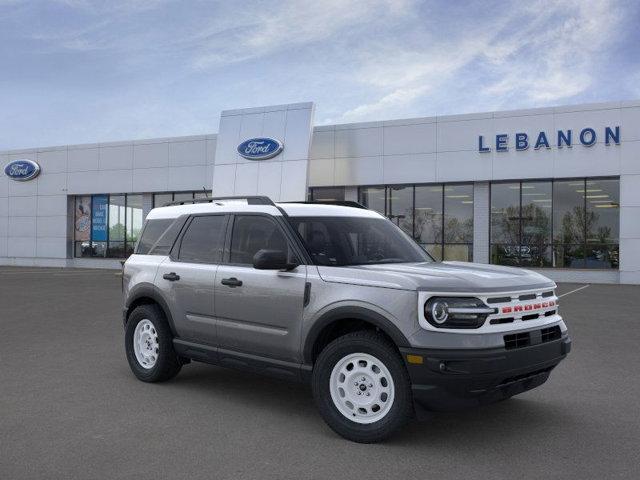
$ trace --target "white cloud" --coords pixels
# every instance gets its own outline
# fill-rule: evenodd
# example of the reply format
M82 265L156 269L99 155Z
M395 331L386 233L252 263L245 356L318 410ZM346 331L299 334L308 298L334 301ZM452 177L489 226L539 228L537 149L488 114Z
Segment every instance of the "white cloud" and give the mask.
M383 47L376 45L364 52L362 66L352 76L371 89L369 99L344 112L339 121L371 120L373 115L402 115L408 105L422 98L452 90L450 86L464 82L475 83L477 87L476 101L482 105L510 105L516 95L520 101L541 105L563 101L585 92L593 82L595 64L599 53L616 38L616 31L621 19L608 0L586 2L575 0L560 3L542 0L528 4L519 3L493 20L489 29L473 18L467 19L467 24L460 25L459 34L447 38L429 37L426 31L424 43L419 48L409 49L401 41L389 42Z
M509 53L494 57L490 51L487 55L499 79L485 88L483 94L507 97L519 91L536 104L545 104L564 100L586 91L592 85L594 65L598 55L615 37L615 30L621 19L608 0L592 2L572 1L560 5L546 1L533 4L526 12L534 21L525 23L516 35L498 42L498 50L507 48ZM553 21L557 18L562 18L558 23ZM564 16L567 11L570 15Z
M215 23L195 34L194 42L200 49L193 59L193 64L196 68L203 69L241 62L299 46L331 39L335 40L340 32L356 26L364 26L380 19L397 17L405 14L413 2L406 0L369 0L365 2L357 0L328 0L301 3L295 0L277 2L272 8L254 9L241 8L241 12L252 12L243 14L231 15L233 24Z

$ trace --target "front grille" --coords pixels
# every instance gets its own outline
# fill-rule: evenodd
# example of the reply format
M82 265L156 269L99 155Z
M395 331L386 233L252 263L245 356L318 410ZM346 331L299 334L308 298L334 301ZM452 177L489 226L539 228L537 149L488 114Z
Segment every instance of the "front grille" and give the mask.
M513 334L504 335L505 349L509 350L526 347L532 345L532 338L535 344L550 342L561 338L562 333L560 327L556 325L556 326L541 329L536 331L515 333Z
M511 298L510 296L507 296L503 297L498 297L488 298L487 301L488 304L499 303L507 303L511 302Z
M555 326L547 328L541 330L542 341L543 343L555 340L561 338L561 331L559 326Z
M529 379L537 376L543 374L550 372L554 367L549 367L544 369L543 369L532 372L519 375L512 377L508 377L501 381L498 387L509 385L509 384Z
M522 316L523 321L536 319L539 318L540 315L538 314L531 314Z
M535 300L537 297L538 296L534 293L530 293L532 294L524 294L519 296L518 299L521 301L531 300Z
M505 318L500 318L492 319L489 323L493 325L498 324L513 323L515 319L513 318L515 317L503 317Z
M524 333L519 333L507 335L504 336L505 346L507 350L511 349L522 348L530 345L531 340L529 332L522 332Z

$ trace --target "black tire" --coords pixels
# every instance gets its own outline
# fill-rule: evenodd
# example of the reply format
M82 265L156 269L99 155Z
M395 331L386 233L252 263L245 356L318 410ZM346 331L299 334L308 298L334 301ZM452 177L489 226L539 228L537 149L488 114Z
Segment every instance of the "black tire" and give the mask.
M140 380L146 382L162 382L177 376L183 364L173 348L173 336L163 311L157 305L147 304L136 307L129 316L125 331L125 349L128 362L133 373ZM135 354L133 342L135 329L140 322L145 319L150 321L155 329L157 336L158 347L157 358L152 368L144 368L137 359Z
M374 443L386 438L409 421L414 416L413 401L409 376L400 355L393 344L382 335L372 331L358 331L339 337L324 348L315 363L312 379L313 394L317 407L326 423L338 434L349 440L360 443ZM374 356L384 364L391 375L394 384L395 396L391 408L383 418L373 423L363 424L350 420L338 410L331 396L330 381L331 374L336 364L346 356L353 353L364 353Z

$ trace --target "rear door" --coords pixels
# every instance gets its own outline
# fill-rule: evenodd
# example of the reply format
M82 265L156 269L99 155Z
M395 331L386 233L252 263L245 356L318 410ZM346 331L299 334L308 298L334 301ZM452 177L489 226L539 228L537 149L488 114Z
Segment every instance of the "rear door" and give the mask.
M178 336L183 339L210 345L216 345L216 329L214 315L214 285L217 269L222 257L226 231L229 216L223 214L194 216L188 220L181 236L173 247L170 257L160 265L157 277L156 285L162 290L171 310Z
M302 264L290 271L258 270L253 268L253 256L261 249L284 250L295 263L300 263L299 255L289 235L278 220L268 215L250 214L236 214L230 222L231 233L224 261L217 270L215 285L215 309L218 327L218 340L220 348L286 360L297 361L299 356L300 335L307 267Z

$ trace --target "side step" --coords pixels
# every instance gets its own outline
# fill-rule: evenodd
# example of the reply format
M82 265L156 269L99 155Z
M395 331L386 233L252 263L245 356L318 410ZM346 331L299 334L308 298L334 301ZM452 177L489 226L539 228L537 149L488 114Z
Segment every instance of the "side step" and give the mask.
M312 366L310 365L291 362L240 352L194 343L179 339L174 339L173 343L176 351L179 355L193 360L229 368L247 371L298 382L308 382L311 376Z

